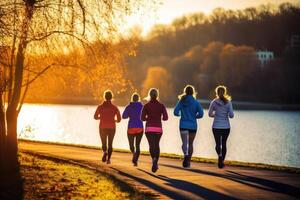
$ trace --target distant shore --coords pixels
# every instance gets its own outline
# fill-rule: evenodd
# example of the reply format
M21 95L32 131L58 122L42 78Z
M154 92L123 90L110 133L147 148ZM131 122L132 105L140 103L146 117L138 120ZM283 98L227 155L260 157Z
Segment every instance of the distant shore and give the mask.
M285 104L265 103L253 102L237 101L233 101L233 102L234 109L243 110L280 110L285 111L283 110L294 111L299 111L300 109L300 104ZM46 98L41 98L40 100L36 101L25 101L25 103L40 104L52 104L73 105L98 105L99 103L100 102L92 98L87 97L73 98L58 98L48 97ZM120 106L125 106L128 102L127 100L123 99L117 99L116 98L115 103ZM202 106L207 109L209 106L210 100L204 99L200 99ZM167 107L174 107L176 103L176 101L172 102L165 102L165 105L167 105Z
M236 161L226 161L226 164L229 165L239 167L248 167L258 169L262 169L280 171L295 173L300 173L300 168L284 166L266 164L262 163L255 163ZM86 145L74 144L55 142L42 141L38 141L23 139L17 139L21 142L37 143L52 144L66 146L71 146L84 148L91 149L102 149L99 147ZM212 158L192 157L192 161L196 162L209 163L217 163L217 160ZM177 154L163 153L161 153L161 157L163 157L175 159L182 159L182 156ZM130 153L130 151L125 149L115 149L114 147L114 151L117 152L126 153ZM149 155L149 152L143 151L140 153L143 155Z

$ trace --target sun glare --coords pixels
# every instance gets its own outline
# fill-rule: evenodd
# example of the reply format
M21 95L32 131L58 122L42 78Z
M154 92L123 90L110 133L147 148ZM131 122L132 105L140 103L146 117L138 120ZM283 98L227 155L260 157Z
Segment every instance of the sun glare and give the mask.
M55 133L53 133L53 127L55 126L56 127L58 123L59 125L57 113L54 109L50 109L45 106L41 105L37 105L25 104L18 118L18 134L19 138L34 139L34 140L49 141L56 138L58 133L59 134L64 132L64 130L63 129L59 130L55 130Z
M155 10L149 13L148 11L135 13L125 18L125 22L120 28L122 33L127 32L131 28L135 26L140 26L142 30L142 35L145 36L149 33L152 27L157 24L170 24L176 18L193 13L202 12L206 14L210 14L215 8L234 9L242 9L248 7L253 7L258 6L262 4L267 4L269 3L277 5L285 2L298 3L300 2L296 0L260 0L256 1L248 0L243 1L231 0L210 1L198 0L164 0L160 6Z

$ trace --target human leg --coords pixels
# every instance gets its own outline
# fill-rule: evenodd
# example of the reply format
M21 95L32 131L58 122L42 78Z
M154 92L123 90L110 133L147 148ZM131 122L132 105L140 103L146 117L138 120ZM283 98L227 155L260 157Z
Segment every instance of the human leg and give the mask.
M224 161L226 156L227 150L227 141L230 131L230 129L224 129L222 134L221 145L222 143L222 148L221 152L222 156L222 160Z
M136 148L134 162L137 166L137 162L140 154L140 145L143 134L143 132L136 134L135 135L135 150Z
M190 163L193 153L193 143L196 135L196 131L192 130L194 131L189 131L188 144L188 160L187 167L190 167Z
M102 157L102 162L106 162L107 156L107 133L106 129L99 129L99 132L102 145L103 156Z
M110 163L110 159L112 154L113 148L112 146L115 133L115 129L108 129L108 157L107 161L108 165Z
M221 152L221 143L222 131L221 129L217 129L213 128L213 133L215 141L216 144L215 149L218 155L218 167L221 168L223 167L223 164Z

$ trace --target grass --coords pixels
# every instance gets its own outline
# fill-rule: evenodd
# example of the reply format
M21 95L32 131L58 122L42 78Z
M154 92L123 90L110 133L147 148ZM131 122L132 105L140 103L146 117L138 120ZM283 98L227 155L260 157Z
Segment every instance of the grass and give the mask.
M32 200L37 199L109 199L151 199L151 195L146 193L142 193L109 175L101 173L97 171L61 161L27 153L19 153L19 159L21 166L21 173L24 180L24 199Z
M281 171L293 173L300 173L300 168L299 168L284 166L273 165L261 163L252 163L248 162L232 161L225 161L226 165L234 166L239 167L248 167L258 169ZM70 144L55 142L33 141L31 140L19 139L19 141L26 142L38 143L51 144L66 146L71 146L83 148L94 149L102 149L99 147L92 146L86 145L74 144ZM194 157L193 156L192 161L196 162L207 163L217 164L217 159L209 158ZM183 157L182 155L166 153L161 153L160 156L163 157L174 159L182 159ZM119 149L115 149L114 147L114 151L117 152L126 153L130 153L130 151L129 150ZM145 151L142 151L141 154L144 155L149 155L149 152Z

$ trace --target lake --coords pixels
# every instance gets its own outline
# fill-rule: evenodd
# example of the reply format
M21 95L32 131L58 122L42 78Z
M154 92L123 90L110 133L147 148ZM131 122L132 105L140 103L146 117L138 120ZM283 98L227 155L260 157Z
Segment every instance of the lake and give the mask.
M235 110L235 118L231 120L231 132L228 141L228 146L227 159L237 161L260 163L296 167L300 167L300 111L251 111ZM23 138L40 141L47 141L89 145L94 146L101 146L98 128L99 121L92 119L97 106L77 105L59 105L37 104L24 104L18 119L18 130L19 138ZM215 147L213 136L211 129L213 119L208 117L206 109L205 115L202 119L198 120L198 131L194 143L194 156L209 158L216 158ZM167 153L182 154L181 147L181 141L178 128L179 118L173 115L173 108L168 108L169 120L163 123L164 132L160 142L161 152ZM127 124L128 120L123 120L117 125L117 129L113 145L114 148L125 149L129 149L127 138ZM141 143L141 149L148 151L148 146L146 137L144 136ZM121 113L125 107L120 107Z

